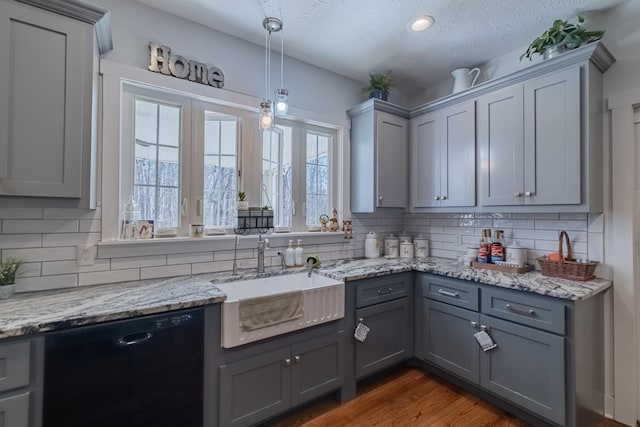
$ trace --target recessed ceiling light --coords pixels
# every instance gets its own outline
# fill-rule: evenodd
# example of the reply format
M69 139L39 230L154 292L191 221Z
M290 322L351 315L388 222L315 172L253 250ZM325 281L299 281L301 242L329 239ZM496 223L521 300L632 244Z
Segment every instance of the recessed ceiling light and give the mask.
M410 29L413 31L421 31L425 30L434 24L434 18L428 15L424 15L416 18L410 23Z

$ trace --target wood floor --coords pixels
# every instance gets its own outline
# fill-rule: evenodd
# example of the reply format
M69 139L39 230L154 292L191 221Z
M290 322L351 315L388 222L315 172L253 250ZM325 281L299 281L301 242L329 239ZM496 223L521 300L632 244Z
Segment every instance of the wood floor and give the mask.
M488 403L472 394L418 368L410 367L403 367L385 374L366 384L358 386L357 398L341 405L331 397L323 399L310 406L305 407L287 416L264 425L271 427L330 427L353 426L442 427L529 427L529 424ZM599 427L616 427L622 425L604 419Z

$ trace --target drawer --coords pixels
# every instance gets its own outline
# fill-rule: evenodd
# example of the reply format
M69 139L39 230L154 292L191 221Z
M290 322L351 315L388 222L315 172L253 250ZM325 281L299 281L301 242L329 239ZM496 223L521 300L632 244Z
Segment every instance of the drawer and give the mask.
M15 427L28 427L29 423L29 392L4 398L0 398L0 426Z
M411 274L403 273L405 274L396 274L362 281L357 284L356 293L356 307L358 308L396 299L410 295L410 290L412 285Z
M29 385L30 380L29 376L30 356L30 341L26 341L0 345L0 393L9 390Z
M427 274L420 275L423 297L439 301L460 307L475 311L479 311L479 286L472 282Z
M547 297L519 292L492 288L482 288L482 312L491 316L519 323L559 334L565 334L565 305L560 301Z

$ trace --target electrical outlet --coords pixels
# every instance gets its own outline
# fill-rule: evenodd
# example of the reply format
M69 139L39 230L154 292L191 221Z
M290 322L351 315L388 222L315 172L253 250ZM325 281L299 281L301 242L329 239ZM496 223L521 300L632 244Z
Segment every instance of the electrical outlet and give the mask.
M95 261L95 255L96 249L95 245L77 245L77 266L89 266L94 265Z

